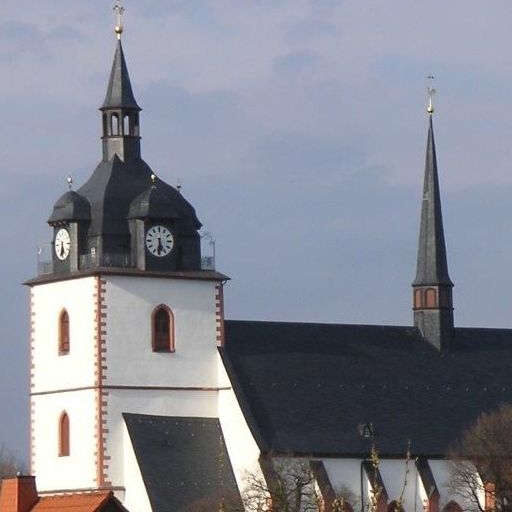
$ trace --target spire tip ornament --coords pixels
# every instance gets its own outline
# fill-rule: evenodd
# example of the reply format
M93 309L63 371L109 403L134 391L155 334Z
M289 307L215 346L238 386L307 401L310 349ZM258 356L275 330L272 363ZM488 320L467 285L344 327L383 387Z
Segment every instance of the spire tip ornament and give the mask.
M68 186L69 190L71 191L73 188L73 179L72 175L68 175L67 179L66 179Z
M427 95L428 101L427 108L427 112L431 117L435 111L433 100L434 97L436 93L436 89L431 86L433 85L428 85L427 88ZM429 84L433 84L434 76L430 75L426 77L429 81Z
M113 9L116 18L116 22L114 30L117 36L117 40L121 40L121 37L124 30L123 20L123 16L125 11L125 9L122 4L121 0L116 0Z

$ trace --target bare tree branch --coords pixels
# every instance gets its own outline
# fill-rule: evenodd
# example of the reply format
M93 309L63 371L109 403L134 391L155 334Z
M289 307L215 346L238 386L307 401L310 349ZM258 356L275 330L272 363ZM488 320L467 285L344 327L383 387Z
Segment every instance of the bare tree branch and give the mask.
M451 449L448 456L451 461L448 487L453 494L461 498L461 504L466 510L481 512L492 510L499 512L512 512L512 406L504 405L490 413L483 413L474 424L462 434L461 438Z

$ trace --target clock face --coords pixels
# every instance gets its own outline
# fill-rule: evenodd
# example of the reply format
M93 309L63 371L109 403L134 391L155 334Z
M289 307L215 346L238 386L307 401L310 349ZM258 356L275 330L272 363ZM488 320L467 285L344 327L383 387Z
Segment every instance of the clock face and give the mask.
M55 252L57 257L63 262L69 255L71 242L69 232L65 229L60 229L57 233L55 239Z
M151 254L157 257L164 257L171 253L174 246L174 237L169 229L160 225L155 225L149 229L146 235L146 247Z

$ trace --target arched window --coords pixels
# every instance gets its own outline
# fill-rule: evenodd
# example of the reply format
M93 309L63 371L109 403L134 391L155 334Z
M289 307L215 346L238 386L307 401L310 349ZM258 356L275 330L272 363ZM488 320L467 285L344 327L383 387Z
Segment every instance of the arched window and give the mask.
M451 501L443 508L443 512L462 512L462 508L454 501Z
M108 134L108 117L106 113L104 113L103 116L103 136L107 136Z
M59 457L70 456L70 431L69 418L66 412L63 412L60 418L59 423Z
M59 324L58 328L59 332L59 354L62 355L68 354L70 349L70 336L69 315L65 309L60 313L59 320Z
M130 119L128 115L126 115L124 116L123 129L123 133L125 136L130 135L131 135L130 128Z
M434 308L437 307L437 293L436 289L432 288L428 288L426 291L426 307L430 308Z
M414 307L417 308L422 308L423 306L423 291L422 289L418 289L414 291Z
M175 348L174 339L174 319L172 311L166 305L160 305L153 311L152 318L152 346L154 352L174 352Z
M111 135L116 136L120 135L119 134L119 118L118 114L112 114L111 119Z
M132 123L132 135L138 137L140 133L139 132L139 118L138 114L133 114L131 119Z

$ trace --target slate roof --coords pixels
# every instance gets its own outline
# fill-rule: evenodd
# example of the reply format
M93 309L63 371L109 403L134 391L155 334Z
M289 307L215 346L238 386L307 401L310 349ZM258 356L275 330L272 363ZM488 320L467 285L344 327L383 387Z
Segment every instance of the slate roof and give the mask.
M240 498L218 418L169 417L131 414L123 414L152 508L153 512L183 512L194 503L206 503L210 500L216 501L224 497L228 500L234 500L240 506Z
M133 200L130 206L128 217L130 219L143 219L147 218L158 219L179 219L183 214L177 207L182 201L181 194L175 189L166 185L163 181L158 180Z
M404 456L409 439L412 444L412 454L433 457L443 457L452 441L484 411L489 411L506 402L512 402L512 330L456 328L452 352L440 352L423 339L416 328L409 327L233 321L225 321L226 345L220 351L239 402L260 449L264 452L290 453L308 455L360 456L368 453L370 441L360 438L358 425L372 423L376 432L376 442L382 454L388 456Z
M88 199L91 206L91 224L89 228L89 236L100 235L124 235L128 236L129 232L127 219L131 203L134 199L147 191L151 183L152 170L143 160L133 161L128 164L120 160L116 155L110 162L102 161L89 179L78 191L83 196ZM177 211L182 218L189 219L194 229L198 229L201 225L196 216L194 208L172 187L159 179L158 186L162 193L175 201L173 211Z
M62 221L69 221L90 220L91 216L90 211L90 205L87 199L76 192L71 190L62 195L57 201L54 206L53 211L48 221L50 224Z
M141 110L134 97L130 79L126 63L122 46L120 39L117 45L105 100L103 104L102 109L120 108Z
M417 273L413 285L433 285L438 284L453 285L449 277L442 214L438 173L436 152L433 128L432 116L430 115L426 155L424 184L422 205L417 263Z

